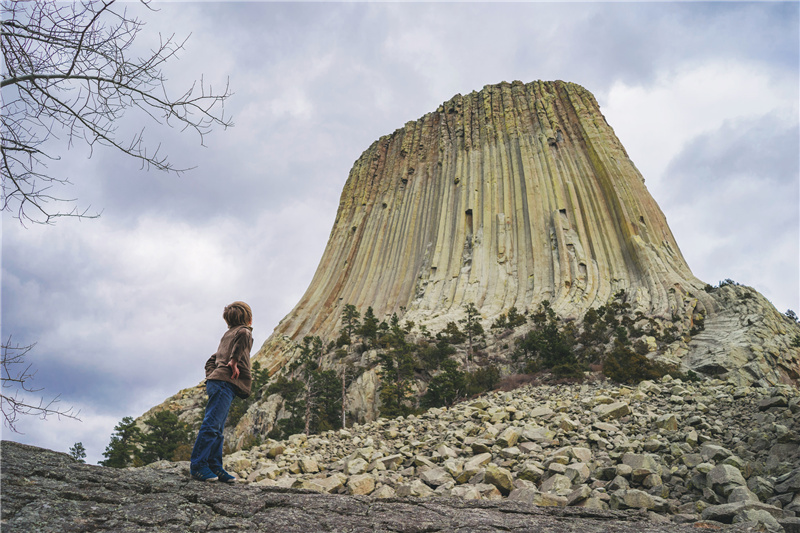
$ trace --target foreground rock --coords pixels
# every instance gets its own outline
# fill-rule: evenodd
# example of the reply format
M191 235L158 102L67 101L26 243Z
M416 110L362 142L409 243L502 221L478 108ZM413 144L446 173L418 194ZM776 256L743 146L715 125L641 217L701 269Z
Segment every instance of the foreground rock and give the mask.
M147 468L120 470L77 463L65 454L5 441L2 446L2 532L177 532L200 531L275 532L477 532L502 531L573 532L666 533L698 530L696 526L716 531L735 532L764 531L758 521L727 525L712 522L690 525L652 522L638 512L602 511L593 509L536 507L522 501L470 501L448 498L428 500L325 495L301 490L240 484L203 483L190 480L184 463L165 469Z

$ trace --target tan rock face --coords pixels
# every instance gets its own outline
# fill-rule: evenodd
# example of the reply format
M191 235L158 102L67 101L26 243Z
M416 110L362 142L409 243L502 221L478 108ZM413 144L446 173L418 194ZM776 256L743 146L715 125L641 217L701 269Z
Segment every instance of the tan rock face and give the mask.
M600 111L594 97L581 86L563 82L515 82L489 86L478 92L456 96L434 111L375 142L355 163L343 191L331 237L310 287L292 312L284 319L257 355L273 368L284 356L280 346L286 337L296 340L310 334L330 338L336 333L343 305L352 304L363 311L370 305L379 317L406 309L404 318L429 325L432 331L463 315L462 305L473 302L487 321L514 306L521 310L534 309L546 298L561 316L579 316L591 306L603 304L620 288L634 295L634 307L650 314L666 315L685 308L685 293L694 292L700 312L707 297L701 290L704 284L691 275L662 213L644 185L644 181Z

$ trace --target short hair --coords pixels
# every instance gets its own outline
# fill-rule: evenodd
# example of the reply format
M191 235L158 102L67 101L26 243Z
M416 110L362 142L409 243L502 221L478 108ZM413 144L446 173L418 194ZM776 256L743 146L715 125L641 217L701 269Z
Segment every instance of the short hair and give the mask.
M223 317L229 327L248 325L252 322L252 311L250 307L247 303L241 301L237 301L226 306L223 312Z

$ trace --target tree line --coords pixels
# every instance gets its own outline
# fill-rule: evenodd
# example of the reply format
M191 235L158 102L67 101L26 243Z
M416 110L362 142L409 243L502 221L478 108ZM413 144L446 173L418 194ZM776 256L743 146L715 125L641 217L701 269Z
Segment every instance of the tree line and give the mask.
M496 388L501 378L500 369L490 361L485 351L486 337L476 305L469 303L464 306L464 318L448 323L442 331L433 334L423 325L401 320L396 313L380 321L371 306L362 314L352 303L344 306L337 338L328 342L317 336L306 336L298 346L299 355L282 374L271 380L266 370L262 370L258 362L253 363L253 394L246 400L234 399L225 427L234 427L253 403L274 394L281 395L284 413L266 437L280 440L297 433L314 434L347 426L347 388L366 368L352 364L352 357L374 349L381 379L379 415L388 418L418 414L430 408L446 406ZM561 319L546 299L536 311L520 313L515 306L495 319L489 328L498 340L511 336L517 327L529 326L525 333L502 347L510 354L511 373L548 375L558 379L581 380L588 370L599 369L608 378L621 383L635 383L644 379L656 379L666 374L681 375L677 370L646 358L651 346L642 337L653 337L660 346L675 341L681 333L673 316L673 324L663 327L654 319L631 313L626 294L622 289L607 304L588 310L580 321ZM147 432L142 432L130 417L124 418L117 426L101 463L107 466L126 466L164 459L186 460L191 451L192 427L180 421L174 413L162 411L144 421ZM341 370L323 369L320 365L323 356L332 354ZM253 435L242 447L260 444L261 436ZM702 329L701 317L693 326L692 333ZM419 383L427 384L422 395L417 391Z

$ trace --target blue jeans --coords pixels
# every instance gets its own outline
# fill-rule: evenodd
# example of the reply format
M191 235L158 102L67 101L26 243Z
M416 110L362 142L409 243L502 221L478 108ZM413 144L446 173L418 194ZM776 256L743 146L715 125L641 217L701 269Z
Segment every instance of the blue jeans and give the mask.
M207 466L213 471L222 470L223 442L223 430L230 406L235 395L233 387L230 383L219 380L207 380L206 385L208 400L204 417L191 456L191 471L195 472Z

